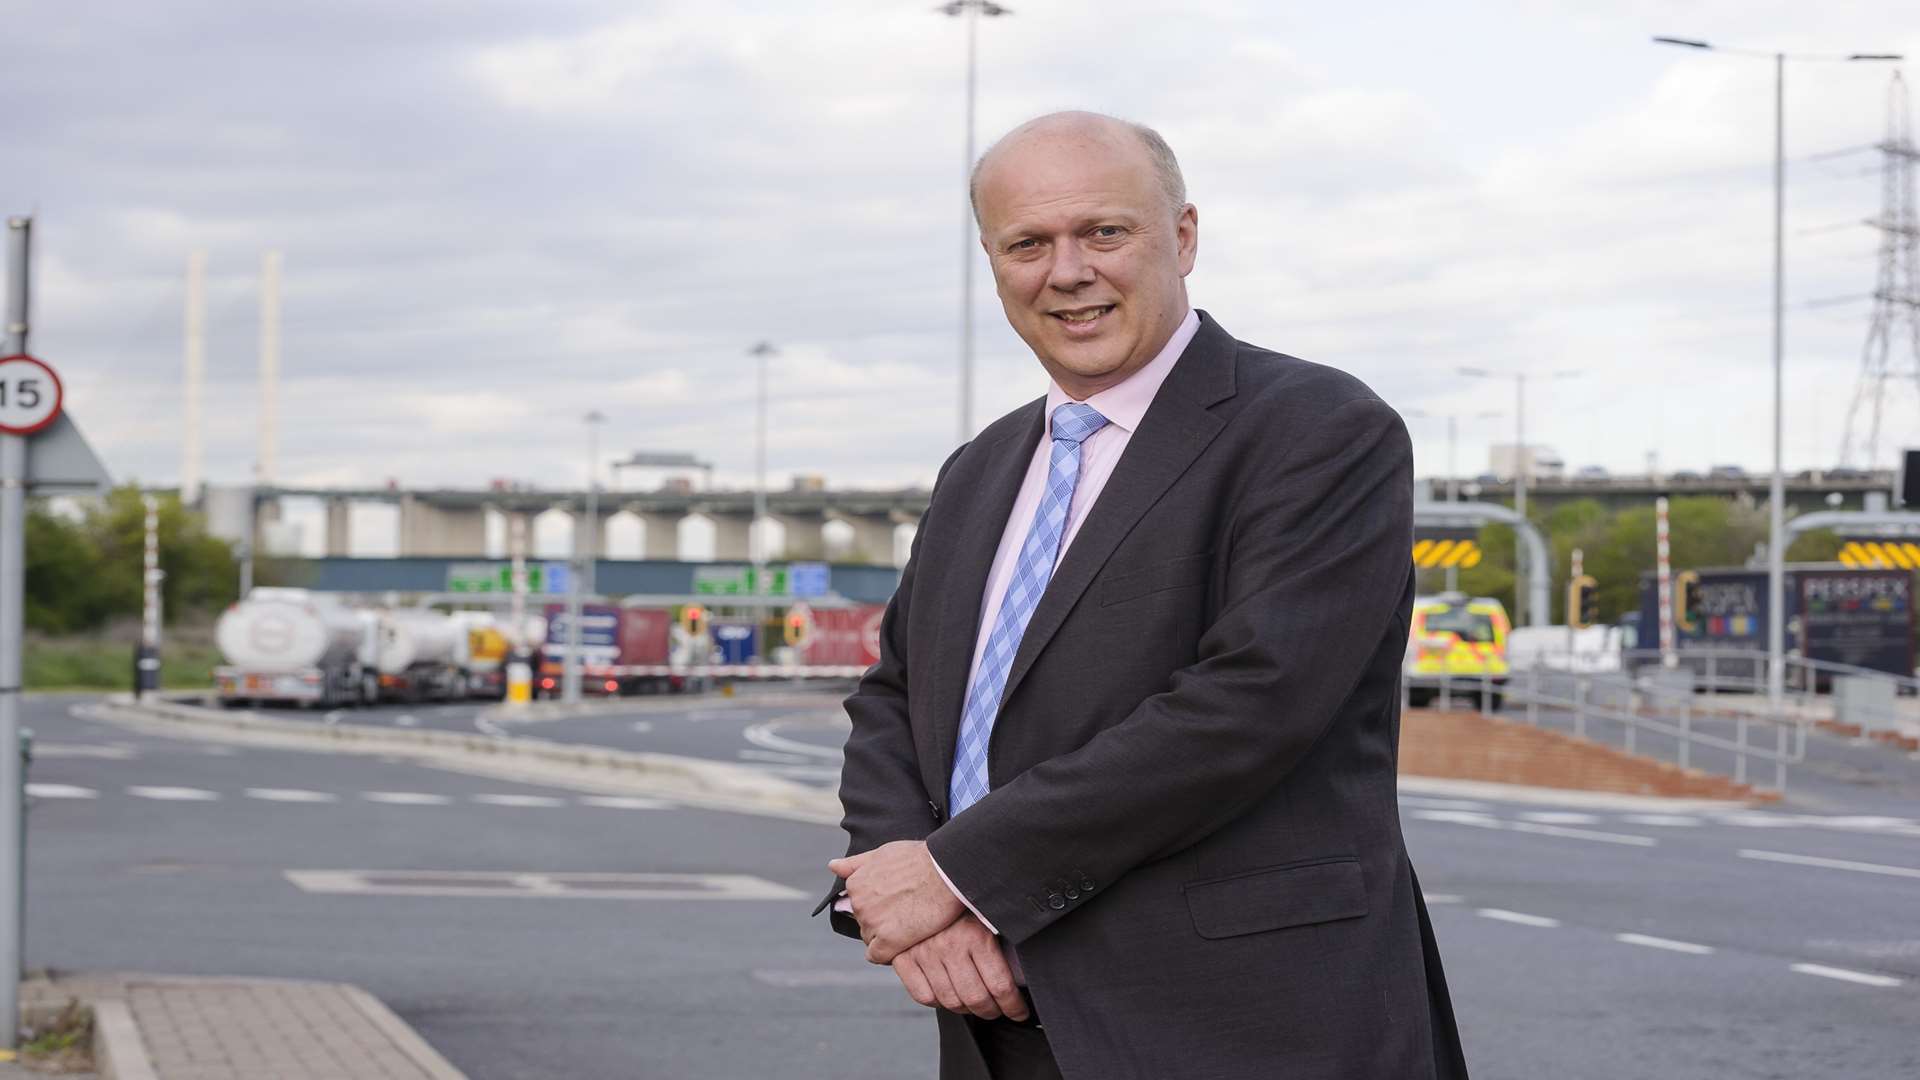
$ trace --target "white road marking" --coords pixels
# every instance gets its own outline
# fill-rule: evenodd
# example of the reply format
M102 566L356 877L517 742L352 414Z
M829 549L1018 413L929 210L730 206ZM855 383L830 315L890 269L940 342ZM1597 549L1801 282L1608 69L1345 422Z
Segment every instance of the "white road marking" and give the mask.
M746 749L738 752L741 759L791 765L804 765L817 759L801 755L772 751Z
M129 794L144 798L166 801L217 801L220 797L219 793L195 788L158 786L133 786L126 789Z
M97 799L97 792L92 789L71 785L52 783L27 783L25 787L27 795L34 798L57 799Z
M1464 825L1495 830L1504 830L1632 846L1649 847L1659 845L1655 838L1636 835L1606 832L1524 821L1512 822L1501 820L1489 814L1470 811L1446 810L1415 810L1409 815L1415 819Z
M1505 827L1515 831L1631 846L1648 847L1657 846L1659 842L1655 838L1630 834L1615 833L1525 822L1506 823Z
M1870 986L1885 988L1897 987L1903 984L1903 979L1810 963L1794 963L1789 968L1794 972Z
M1558 928L1561 924L1558 920L1548 917L1494 908L1482 908L1477 910L1477 914L1486 918L1523 925L1546 928Z
M344 710L335 709L329 711L323 715L323 721L329 725L336 725L345 715Z
M311 893L424 896L428 897L579 898L645 900L803 900L807 893L750 875L726 874L523 872L416 870L286 870L283 874L292 884Z
M1623 816L1622 820L1631 824L1659 827L1697 827L1703 823L1699 818L1682 815L1660 814L1632 814Z
M1457 894L1422 893L1425 904L1432 905L1456 904L1463 902L1463 897Z
M556 797L518 794L480 794L472 797L472 801L483 804L510 807L558 807L564 805L563 800Z
M1890 865L1742 848L1738 853L1739 857L1755 860L1908 878L1920 879L1920 869Z
M617 796L584 796L579 801L584 805L606 808L639 810L668 809L672 807L671 803L648 798Z
M416 718L410 714L402 714L394 718L394 726L405 727L415 727L418 723Z
M494 738L507 738L509 733L496 722L485 715L486 714L477 715L474 721L476 729L482 733Z
M361 797L370 802L392 805L448 805L452 800L448 797L434 794L411 792L363 792Z
M1801 827L1815 823L1820 819L1801 815L1781 813L1751 812L1735 812L1713 815L1713 819L1719 823L1754 828L1786 828Z
M238 751L233 748L224 746L210 746L201 748L201 752L207 756L226 757L232 757L237 755Z
M1519 816L1522 820L1545 824L1570 825L1589 825L1599 823L1601 819L1596 815L1579 812L1553 811L1539 811L1535 812L1523 812Z
M749 726L743 732L743 737L748 741L764 749L818 758L838 760L843 756L841 747L824 746L786 738L775 733L778 728L788 722L789 718Z
M1436 798L1401 794L1398 801L1404 805L1444 810L1484 811L1488 809L1487 804L1473 801Z
M632 722L629 729L637 733L649 733L653 731L654 727L653 722L649 720L641 719Z
M1711 955L1714 951L1714 947L1633 933L1615 934L1615 939L1622 943L1696 955Z
M265 801L296 803L329 803L338 801L338 796L330 793L299 789L247 788L244 793L249 797Z
M31 745L31 754L35 759L74 758L85 758L119 760L129 760L136 756L135 748L121 742L101 745L78 743L36 742Z

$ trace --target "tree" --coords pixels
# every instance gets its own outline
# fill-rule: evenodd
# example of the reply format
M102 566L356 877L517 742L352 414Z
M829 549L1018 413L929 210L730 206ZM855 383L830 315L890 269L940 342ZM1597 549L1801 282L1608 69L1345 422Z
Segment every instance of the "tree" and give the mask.
M79 523L63 519L36 505L27 518L27 626L50 634L94 630L112 618L140 615L144 599L145 505L137 486L127 484L114 489L87 510ZM203 517L184 508L174 495L159 498L158 532L164 613L170 622L183 615L218 610L233 600L237 591L237 566L229 543L206 534Z

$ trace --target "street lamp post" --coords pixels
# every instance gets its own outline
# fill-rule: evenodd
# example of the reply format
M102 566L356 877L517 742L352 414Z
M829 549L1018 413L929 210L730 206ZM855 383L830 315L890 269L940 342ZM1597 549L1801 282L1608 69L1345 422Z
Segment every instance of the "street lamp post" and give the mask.
M1772 327L1773 411L1768 557L1768 694L1771 711L1777 716L1782 708L1784 692L1784 478L1783 466L1784 216L1785 161L1784 150L1784 67L1791 54L1716 47L1702 40L1655 36L1654 43L1749 57L1771 58L1775 66L1775 93ZM1791 55L1794 60L1849 62L1902 60L1899 54L1857 53L1842 55Z
M973 435L973 342L972 309L974 249L979 239L973 216L971 185L975 154L975 122L977 79L977 27L979 18L1011 15L1012 10L990 0L953 0L934 9L949 16L964 16L967 29L967 62L965 124L965 158L963 164L964 198L962 240L962 283L960 328L961 334L959 440L964 443Z
M767 513L766 464L767 416L767 383L768 359L779 352L770 342L762 341L748 351L757 361L756 430L756 454L753 520L748 531L748 545L754 573L754 592L761 595L767 591L766 572L766 557L763 543L764 523Z
M1458 369L1462 376L1482 378L1511 378L1515 380L1516 406L1516 441L1514 449L1514 474L1515 512L1526 521L1527 482L1532 463L1531 455L1527 448L1525 431L1526 371L1498 372L1480 368L1465 367ZM1515 562L1517 576L1530 576L1532 571L1528 564L1524 548L1516 543ZM1524 592L1516 587L1513 624L1522 625L1526 601ZM1546 377L1557 380L1579 376L1582 372L1576 369L1562 369L1551 373ZM1543 568L1541 572L1550 574L1550 568Z
M562 673L562 700L568 703L578 703L581 698L582 655L581 630L583 593L594 593L593 568L598 555L595 536L598 526L598 427L607 417L593 409L583 417L588 429L589 464L585 502L584 529L577 525L575 531L573 572L569 576L567 595L567 651Z

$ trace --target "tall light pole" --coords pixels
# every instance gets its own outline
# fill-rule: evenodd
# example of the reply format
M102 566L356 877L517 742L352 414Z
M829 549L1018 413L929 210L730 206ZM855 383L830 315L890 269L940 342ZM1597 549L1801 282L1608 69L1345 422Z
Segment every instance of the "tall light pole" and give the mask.
M975 155L975 122L977 79L977 24L980 16L995 17L1013 14L1011 10L990 0L952 0L935 8L938 12L951 16L964 16L967 29L967 66L965 120L965 155L963 166L964 198L962 240L962 271L959 442L965 442L973 436L973 373L972 278L978 234L972 207L972 177Z
M601 531L598 513L599 461L598 430L607 418L597 410L590 410L583 419L587 427L589 448L586 499L586 525L583 549L583 584L585 593L590 596L597 593L596 573Z
M1771 709L1777 717L1782 707L1784 692L1784 477L1783 465L1784 217L1785 162L1784 147L1784 71L1790 53L1718 48L1702 40L1655 36L1654 43L1747 57L1772 58L1775 72L1774 192L1773 223L1774 232L1772 297L1773 309L1772 354L1773 370L1773 463L1770 488L1768 583L1768 695ZM1899 54L1857 53L1825 55L1791 55L1793 60L1845 62L1902 60Z
M567 651L562 670L562 700L570 705L581 700L582 658L582 594L594 591L592 575L597 552L594 535L598 525L597 487L598 473L598 426L607 418L595 409L582 417L588 429L589 463L585 504L584 529L576 525L573 548L575 557L567 588Z
M763 594L767 591L765 551L762 541L767 510L766 468L768 360L779 352L770 342L762 341L748 351L757 361L756 430L756 454L753 522L748 529L748 545L754 573L754 593Z
M1532 464L1532 457L1527 447L1524 423L1527 373L1523 371L1499 372L1481 368L1463 367L1458 370L1462 376L1482 378L1511 378L1515 381L1516 405L1516 436L1514 466L1515 511L1524 520L1526 516L1527 480ZM1520 626L1524 621L1525 593L1516 587L1513 623ZM1515 564L1520 576L1530 576L1533 571L1528 567L1524 548L1516 543ZM1580 376L1579 369L1561 369L1544 376L1555 380ZM1550 568L1543 568L1541 572L1550 574Z

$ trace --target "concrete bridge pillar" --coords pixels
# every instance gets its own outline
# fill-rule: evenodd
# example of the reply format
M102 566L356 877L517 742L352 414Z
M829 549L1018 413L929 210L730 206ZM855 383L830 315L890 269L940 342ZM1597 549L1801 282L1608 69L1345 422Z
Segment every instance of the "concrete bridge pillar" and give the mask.
M650 560L676 560L680 558L679 530L683 515L675 513L646 512L629 507L628 511L639 518L643 525L642 558Z
M826 557L826 542L824 528L827 519L824 513L814 514L770 514L768 518L780 524L784 533L784 542L780 551L771 553L775 557L788 560L820 560Z
M703 514L714 523L714 560L719 561L749 562L752 558L750 535L751 516L743 514L729 514L707 509Z
M482 557L486 551L486 522L484 509L480 507L455 509L435 507L411 494L403 494L399 501L398 551L401 556L461 556Z
M325 522L323 555L327 557L345 557L351 555L351 502L343 498L329 498L324 501Z
M896 511L857 514L829 510L828 516L853 528L853 536L847 555L860 561L880 565L894 565L894 539L896 528L901 524L912 524L916 518Z

